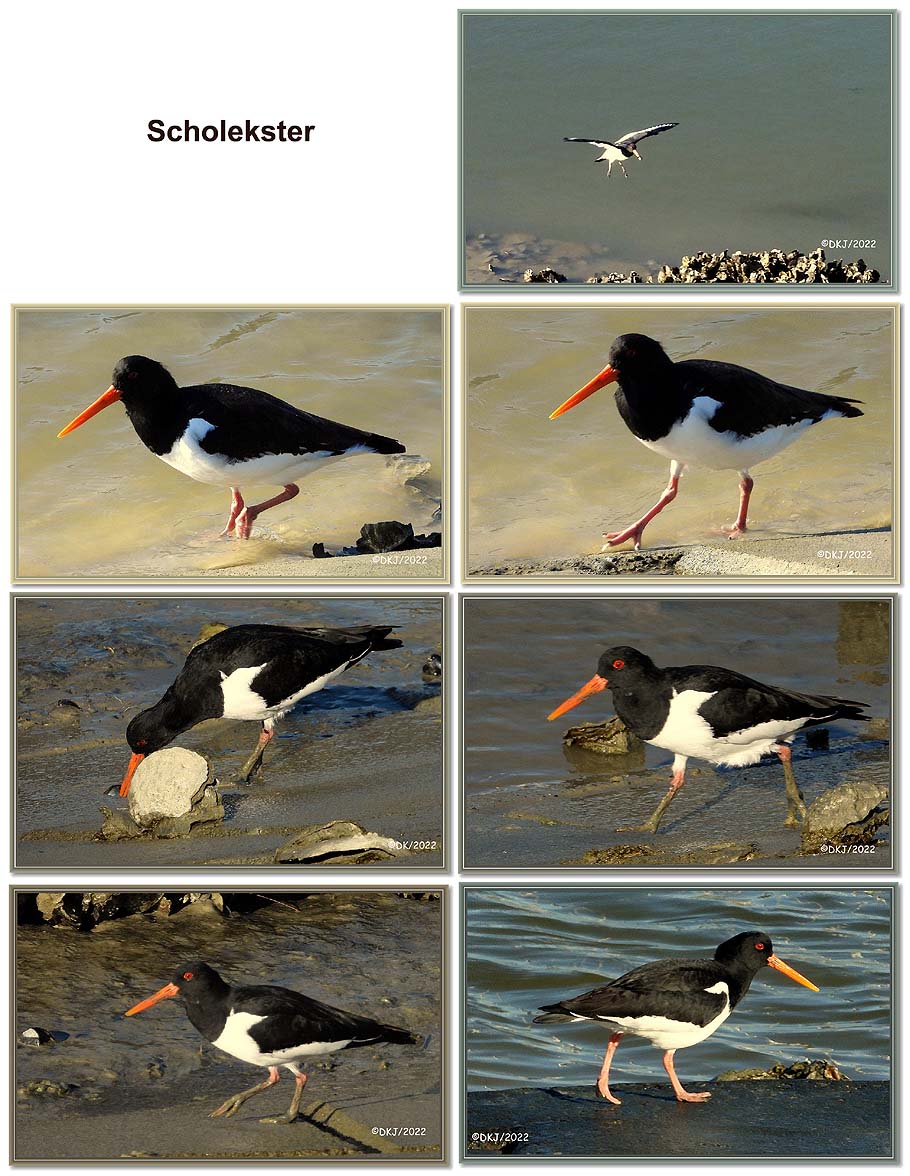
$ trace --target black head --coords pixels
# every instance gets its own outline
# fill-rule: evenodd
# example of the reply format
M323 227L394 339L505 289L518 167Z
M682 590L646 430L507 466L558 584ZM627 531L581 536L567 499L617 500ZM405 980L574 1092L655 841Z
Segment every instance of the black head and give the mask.
M751 931L737 934L717 947L714 958L717 962L746 975L750 979L764 967L768 966L782 973L803 986L818 992L818 987L775 955L770 937L763 932Z
M111 386L120 394L120 398L128 407L131 402L138 402L159 395L164 395L175 390L177 386L175 380L164 366L155 360L139 355L131 355L120 359L115 366L112 375Z
M609 364L616 373L620 382L631 375L649 373L667 367L672 362L660 343L648 336L635 333L619 335L612 344L609 355Z
M204 962L197 962L182 966L175 970L172 980L152 996L138 1003L126 1012L125 1016L131 1016L144 1010L165 999L179 997L187 1004L194 1004L220 997L229 991L229 987L216 971Z
M607 649L601 656L598 662L598 672L575 694L567 699L548 716L548 721L559 717L591 695L607 688L622 688L645 676L652 677L659 673L650 658L631 647L618 646Z

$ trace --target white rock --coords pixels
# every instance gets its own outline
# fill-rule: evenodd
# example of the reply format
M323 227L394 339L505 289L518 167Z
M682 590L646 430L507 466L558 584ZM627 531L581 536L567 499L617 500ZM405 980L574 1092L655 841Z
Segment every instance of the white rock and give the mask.
M168 747L150 755L140 763L133 776L128 797L130 817L138 824L144 826L163 817L180 817L190 812L194 801L199 798L210 779L210 768L207 760L195 752L185 748Z

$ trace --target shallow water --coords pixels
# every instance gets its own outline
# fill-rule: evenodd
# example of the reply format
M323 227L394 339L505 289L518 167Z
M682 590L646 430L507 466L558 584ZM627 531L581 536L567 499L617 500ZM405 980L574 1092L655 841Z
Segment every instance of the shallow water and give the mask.
M439 600L355 598L59 598L19 599L17 606L17 833L20 865L200 864L220 854L242 863L287 841L286 829L333 819L349 819L392 837L439 837L443 826L441 715L418 704L439 694L438 683L424 683L420 670L429 655L441 651L442 619ZM218 831L231 840L223 843L204 837L104 845L76 835L100 826L100 806L121 807L127 803L104 792L121 780L129 754L124 729L134 714L156 702L173 680L203 625L213 622L299 625L394 624L403 647L373 654L350 669L339 681L300 704L279 724L259 781L234 787L230 782L256 741L258 724L220 720L200 724L174 741L209 757L229 798L227 819ZM395 773L409 769L406 799ZM61 698L77 703L79 710L57 706ZM364 778L364 755L374 766Z
M133 1018L123 1019L125 1010L163 986L181 963L208 962L234 984L280 984L341 1008L433 1035L426 1051L395 1049L395 1073L414 1091L439 1087L441 904L415 901L398 895L354 892L305 896L277 893L259 910L222 919L189 909L173 917L136 916L102 924L90 933L42 926L19 926L16 935L16 1034L32 1025L70 1035L64 1043L48 1048L16 1046L16 1081L18 1085L51 1075L56 1082L77 1084L82 1098L93 1091L111 1106L127 1105L133 1095L140 1101L155 1089L216 1065L223 1075L225 1097L255 1075L254 1069L208 1046L189 1022L179 1002L170 1000ZM314 1064L313 1094L327 1099L359 1082L357 1075L378 1070L370 1048L341 1053L337 1070L326 1072ZM162 1144L175 1148L163 1125ZM284 1109L285 1094L272 1099Z
M309 555L314 541L336 546L353 544L364 522L394 519L412 523L417 533L437 528L442 476L443 390L443 319L440 311L392 309L228 309L122 310L25 310L17 313L16 400L18 574L24 577L127 576L132 572L162 576L198 575L242 558L258 562L287 555ZM228 489L191 481L146 450L118 404L62 439L55 434L109 386L112 368L120 356L139 353L163 361L181 385L223 381L259 388L318 415L400 439L410 455L421 455L431 466L412 483L382 457L367 455L343 460L302 481L299 497L262 515L242 553L234 540L217 538L231 505ZM274 496L273 487L240 487L252 503Z
M890 276L890 23L888 15L711 13L698 14L638 13L472 13L463 18L463 215L465 234L512 234L559 240L562 253L570 242L588 260L569 276L580 281L598 269L648 272L698 250L815 249L825 238L875 239L875 248L827 250L829 257L858 257ZM638 145L643 159L627 162L628 180L615 166L609 180L596 147L562 141L565 135L612 139L669 120L680 125ZM477 275L474 281L495 281L493 274Z
M534 598L466 599L463 612L465 860L470 867L522 868L560 865L589 849L628 843L641 835L616 832L616 827L645 819L665 792L672 754L649 746L640 762L609 755L575 755L563 750L562 735L569 726L600 722L613 713L609 691L592 698L550 724L545 716L595 673L599 655L608 645L630 644L651 656L658 665L712 664L730 667L758 680L807 693L833 694L866 702L873 718L890 718L891 662L887 603L818 598L734 599ZM773 756L752 767L715 769L692 759L687 782L649 844L694 849L701 845L782 836L785 810L781 768ZM830 749L810 752L801 734L794 743L794 771L808 803L824 789L854 778L889 784L891 772L889 740L867 736L862 723L842 721L830 726ZM782 852L795 853L799 835L787 833L793 845L782 844Z
M538 1006L581 993L644 963L669 956L711 957L718 943L742 930L759 930L771 935L775 953L819 986L817 994L764 969L730 1019L708 1040L678 1053L675 1062L683 1083L707 1080L724 1071L818 1058L832 1058L850 1079L888 1079L890 1072L890 976L891 970L890 891L881 890L732 888L714 889L669 887L467 890L467 1084L471 1090L520 1086L591 1085L596 1079L608 1035L600 1026L531 1024ZM647 1042L627 1037L620 1045L611 1075L615 1083L665 1080L659 1053Z
M639 443L622 422L608 388L551 422L548 414L604 367L612 339L625 332L641 332L660 340L673 360L696 358L732 361L791 385L861 400L864 417L823 422L776 456L756 466L749 525L755 538L891 527L894 370L893 314L888 308L788 309L698 309L471 307L466 315L465 377L469 566L510 558L554 557L601 550L602 532L627 526L654 504L667 482L668 462ZM692 468L683 477L678 498L647 527L645 546L696 543L736 516L739 477L735 472ZM748 551L748 536L738 542Z

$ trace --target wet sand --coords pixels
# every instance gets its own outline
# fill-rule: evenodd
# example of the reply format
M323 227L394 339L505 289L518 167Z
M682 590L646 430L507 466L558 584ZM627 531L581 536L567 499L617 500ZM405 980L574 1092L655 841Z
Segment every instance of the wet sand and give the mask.
M219 599L160 600L61 598L18 603L19 710L17 720L17 867L136 868L274 864L274 853L303 826L347 819L392 839L433 843L431 849L388 861L390 866L439 867L444 861L442 708L439 683L422 681L421 667L429 653L441 651L441 611L437 601ZM299 624L398 624L403 647L374 655L351 669L339 682L311 697L283 720L267 753L262 777L250 784L231 781L256 740L256 724L211 720L181 735L175 743L194 749L212 761L224 795L226 818L222 824L197 827L190 836L168 840L98 841L103 808L124 809L127 801L104 793L121 779L129 755L123 732L131 716L156 700L173 679L202 624L208 621Z
M203 578L240 578L253 577L266 580L298 581L311 579L328 580L364 580L381 586L382 581L418 580L437 583L445 580L445 563L442 548L388 554L379 556L364 555L315 559L308 548L295 553L277 550L274 544L255 540L245 545L231 544L196 574ZM100 569L99 576L122 577L122 571L116 564ZM154 576L156 572L154 563L136 567L135 575Z
M400 895L355 893L303 897L276 894L258 910L225 918L192 906L172 917L138 916L106 923L90 933L20 925L17 934L17 1032L34 1025L70 1034L66 1041L49 1047L16 1047L16 1160L353 1157L393 1153L398 1160L441 1157L441 904ZM123 1010L164 983L171 966L202 956L233 982L281 984L331 1004L409 1028L427 1039L421 1046L384 1045L344 1051L312 1062L301 1109L328 1120L328 1131L300 1119L292 1125L261 1125L259 1117L285 1111L293 1088L286 1071L277 1088L254 1099L228 1120L207 1117L226 1097L254 1083L258 1071L212 1048L190 1025L180 1004L172 1000L127 1021ZM23 1094L22 1090L46 1078L68 1089L63 1096ZM417 1127L423 1135L373 1138L372 1127Z
M475 565L468 573L472 578L514 576L547 579L565 577L607 576L729 578L851 577L893 582L896 576L893 534L888 529L802 535L758 536L748 535L734 541L724 538L692 545L646 547L638 552L628 549L579 556L567 554L550 559L514 559Z

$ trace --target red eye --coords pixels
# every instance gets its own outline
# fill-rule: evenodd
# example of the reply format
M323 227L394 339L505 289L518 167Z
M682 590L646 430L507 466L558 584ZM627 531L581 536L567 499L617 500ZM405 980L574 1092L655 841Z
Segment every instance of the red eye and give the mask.
M144 747L148 744L146 739L136 740L135 746L139 747Z
M761 942L754 944L756 950L761 951L765 949L765 944Z
M625 667L625 662L621 659L616 659L613 663L613 668L619 670Z
M183 979L189 981L193 980L193 973L190 971L183 973Z

